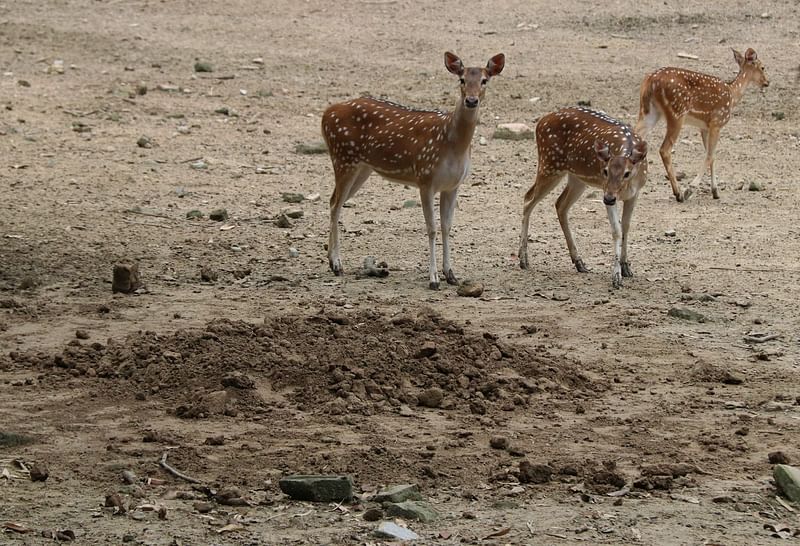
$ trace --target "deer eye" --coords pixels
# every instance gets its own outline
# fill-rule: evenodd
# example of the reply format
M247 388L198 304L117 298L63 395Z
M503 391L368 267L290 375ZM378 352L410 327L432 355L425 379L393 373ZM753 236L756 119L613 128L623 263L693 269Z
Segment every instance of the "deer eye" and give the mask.
M484 86L488 83L488 79L482 79L481 81L481 85Z
M624 173L623 178L629 178L630 174L630 171L628 171Z
M604 177L607 177L608 175L608 170L607 168L603 168L603 169L602 173Z
M460 81L461 85L465 85L465 80L464 78L460 78Z

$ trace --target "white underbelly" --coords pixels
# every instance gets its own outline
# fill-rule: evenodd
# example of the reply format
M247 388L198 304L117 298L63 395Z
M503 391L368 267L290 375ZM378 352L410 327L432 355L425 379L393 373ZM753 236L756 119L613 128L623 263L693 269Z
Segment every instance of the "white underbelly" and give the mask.
M697 127L701 129L707 129L707 123L704 121L694 117L690 114L687 114L685 118L685 123L692 126Z

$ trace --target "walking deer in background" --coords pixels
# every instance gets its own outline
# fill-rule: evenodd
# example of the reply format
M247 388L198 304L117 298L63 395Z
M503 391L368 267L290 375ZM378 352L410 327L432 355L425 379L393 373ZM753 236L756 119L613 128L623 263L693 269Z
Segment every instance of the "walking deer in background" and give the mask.
M460 78L460 97L454 111L449 113L419 110L372 98L360 98L330 106L322 116L322 132L330 154L335 175L335 188L330 200L330 233L328 247L328 257L331 270L338 276L343 273L339 250L339 221L343 204L354 196L373 171L391 181L414 186L419 189L429 244L429 285L432 290L440 288L435 251L434 195L440 192L440 213L442 237L442 261L444 277L449 284L459 283L451 267L449 238L459 186L469 173L471 142L478 119L479 107L490 78L501 73L505 61L503 53L492 57L485 67L465 67L459 57L448 51L445 55L445 65L448 71Z
M675 197L680 203L690 196L691 190L681 191L673 171L671 152L685 123L699 127L706 154L703 168L694 180L693 185L699 184L706 170L710 170L712 195L714 199L719 199L714 170L714 158L720 132L730 119L733 107L740 101L747 86L753 84L764 88L770 85L764 68L753 48L748 48L744 55L733 49L734 57L739 66L739 74L729 83L716 77L688 70L670 67L662 68L646 76L640 87L640 109L635 131L644 138L663 116L666 121L666 135L659 151Z
M527 247L530 214L537 203L554 189L566 174L568 183L556 202L557 215L566 240L570 256L578 272L589 271L578 254L568 221L568 212L589 185L602 189L614 243L614 258L612 270L612 284L615 289L621 286L623 277L633 277L627 254L628 233L633 212L640 189L645 185L647 174L647 143L627 125L601 112L579 107L562 109L542 117L536 125L536 139L538 151L538 165L535 182L525 194L519 254L520 266L527 270L529 266ZM617 201L623 201L621 218Z

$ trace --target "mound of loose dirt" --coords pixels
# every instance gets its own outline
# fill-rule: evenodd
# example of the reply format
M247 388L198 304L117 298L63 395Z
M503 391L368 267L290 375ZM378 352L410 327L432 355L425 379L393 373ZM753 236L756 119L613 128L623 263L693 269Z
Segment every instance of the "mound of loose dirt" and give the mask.
M237 404L242 408L265 405L262 393L276 390L303 409L321 409L333 414L356 412L368 414L405 405L463 409L479 415L495 409L511 410L529 405L532 396L547 391L564 397L579 396L595 387L574 363L558 361L546 352L508 344L489 333L471 332L427 309L416 315L401 314L391 317L372 311L346 313L321 311L312 316L288 316L264 319L263 324L217 319L200 329L187 329L164 335L146 331L133 334L122 341L86 344L73 340L59 355L15 354L11 357L19 363L33 364L79 377L95 378L105 395L156 396L179 405L178 414L194 416L228 412Z

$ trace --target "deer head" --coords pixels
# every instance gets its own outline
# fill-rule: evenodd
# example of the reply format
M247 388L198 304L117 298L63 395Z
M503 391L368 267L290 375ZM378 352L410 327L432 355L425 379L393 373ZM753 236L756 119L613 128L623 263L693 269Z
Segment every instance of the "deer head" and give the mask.
M602 170L603 184L603 203L608 206L613 206L620 194L625 193L633 179L635 179L647 154L647 143L643 140L639 141L634 147L630 154L611 155L608 144L599 140L594 143L594 149L597 156L604 165Z
M504 67L505 58L503 54L496 55L490 59L485 68L471 67L465 68L460 58L451 52L445 52L445 65L448 71L460 77L460 90L464 106L468 108L477 108L485 93L485 88L491 77L501 73Z
M766 75L764 66L758 58L756 52L752 48L748 48L743 56L739 51L732 49L736 61L740 68L740 73L744 73L748 81L751 81L759 85L760 87L765 88L769 86L769 81Z

